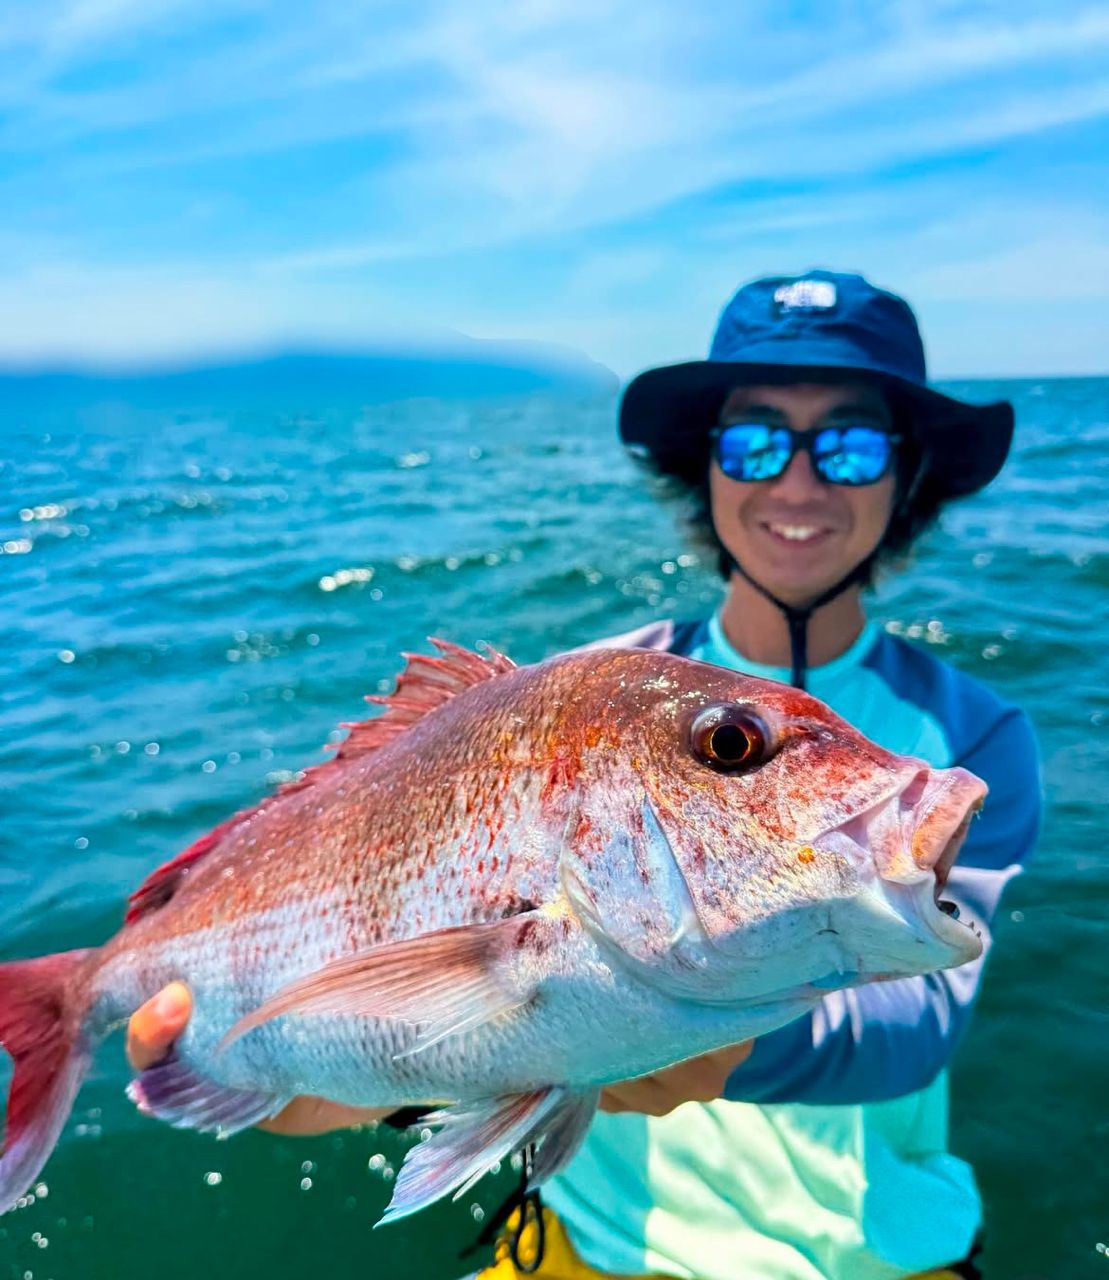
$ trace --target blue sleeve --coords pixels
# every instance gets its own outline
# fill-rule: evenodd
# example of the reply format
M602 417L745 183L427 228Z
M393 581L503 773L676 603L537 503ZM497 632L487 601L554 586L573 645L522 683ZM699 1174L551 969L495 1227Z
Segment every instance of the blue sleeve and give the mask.
M730 1076L723 1094L728 1099L753 1102L860 1103L886 1100L925 1088L949 1061L968 1022L991 941L990 924L1006 882L1016 874L1036 843L1042 810L1038 752L1028 719L1014 708L1007 708L954 762L981 776L991 789L981 816L974 822L943 893L958 904L963 919L972 918L980 928L985 945L982 957L969 964L921 977L876 983L828 994L811 1014L757 1040L751 1056Z

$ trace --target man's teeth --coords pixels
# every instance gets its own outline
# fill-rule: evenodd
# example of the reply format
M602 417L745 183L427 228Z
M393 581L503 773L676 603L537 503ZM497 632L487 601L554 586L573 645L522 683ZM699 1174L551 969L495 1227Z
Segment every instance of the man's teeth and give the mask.
M812 526L790 525L771 524L769 527L775 535L791 540L801 541L810 539L818 535L821 531L818 527Z

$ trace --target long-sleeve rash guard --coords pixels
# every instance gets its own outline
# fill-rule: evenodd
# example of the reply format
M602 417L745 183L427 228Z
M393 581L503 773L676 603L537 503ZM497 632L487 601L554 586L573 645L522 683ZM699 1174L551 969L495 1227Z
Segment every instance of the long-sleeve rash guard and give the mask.
M603 1269L635 1274L654 1271L717 1280L745 1275L786 1280L884 1280L942 1265L965 1254L980 1223L980 1202L970 1167L947 1152L947 1065L967 1024L991 941L990 927L1003 889L1035 845L1040 821L1039 763L1032 729L1023 713L922 648L868 625L846 654L809 672L809 689L865 734L892 751L921 757L937 767L960 765L981 776L991 789L983 813L973 824L943 893L980 927L986 947L982 958L956 970L829 993L811 1014L757 1040L751 1056L734 1072L719 1103L686 1105L664 1118L599 1115L579 1156L547 1192L586 1260ZM766 678L788 680L788 671L748 662L730 646L716 616L697 624L660 622L601 644L666 649Z

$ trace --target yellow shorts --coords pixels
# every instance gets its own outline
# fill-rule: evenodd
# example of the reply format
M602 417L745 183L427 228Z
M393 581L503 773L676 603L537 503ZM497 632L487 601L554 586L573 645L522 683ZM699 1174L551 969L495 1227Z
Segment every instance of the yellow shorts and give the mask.
M531 1216L520 1235L516 1250L522 1269L514 1263L508 1240L518 1226L519 1210L507 1221L506 1230L496 1244L494 1263L476 1275L475 1280L525 1280L529 1274L544 1280L667 1280L664 1276L618 1277L592 1268L577 1255L560 1221L550 1209L543 1207L544 1237L543 1261L533 1270L529 1269L535 1258L538 1244L536 1222ZM917 1275L910 1280L960 1280L959 1273L942 1268Z

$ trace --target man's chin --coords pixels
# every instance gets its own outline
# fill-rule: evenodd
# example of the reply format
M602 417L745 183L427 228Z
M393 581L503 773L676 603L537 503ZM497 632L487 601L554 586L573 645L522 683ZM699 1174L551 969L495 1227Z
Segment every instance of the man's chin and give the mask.
M740 560L745 572L756 582L783 603L795 608L803 608L818 598L849 574L851 567L815 573L798 573L796 565L784 566L767 562L759 558L750 561Z
M845 579L855 567L856 562L847 556L844 535L834 532L808 543L801 541L792 542L772 534L761 527L750 536L747 546L737 547L738 561L749 576L784 603L800 608L808 604Z

